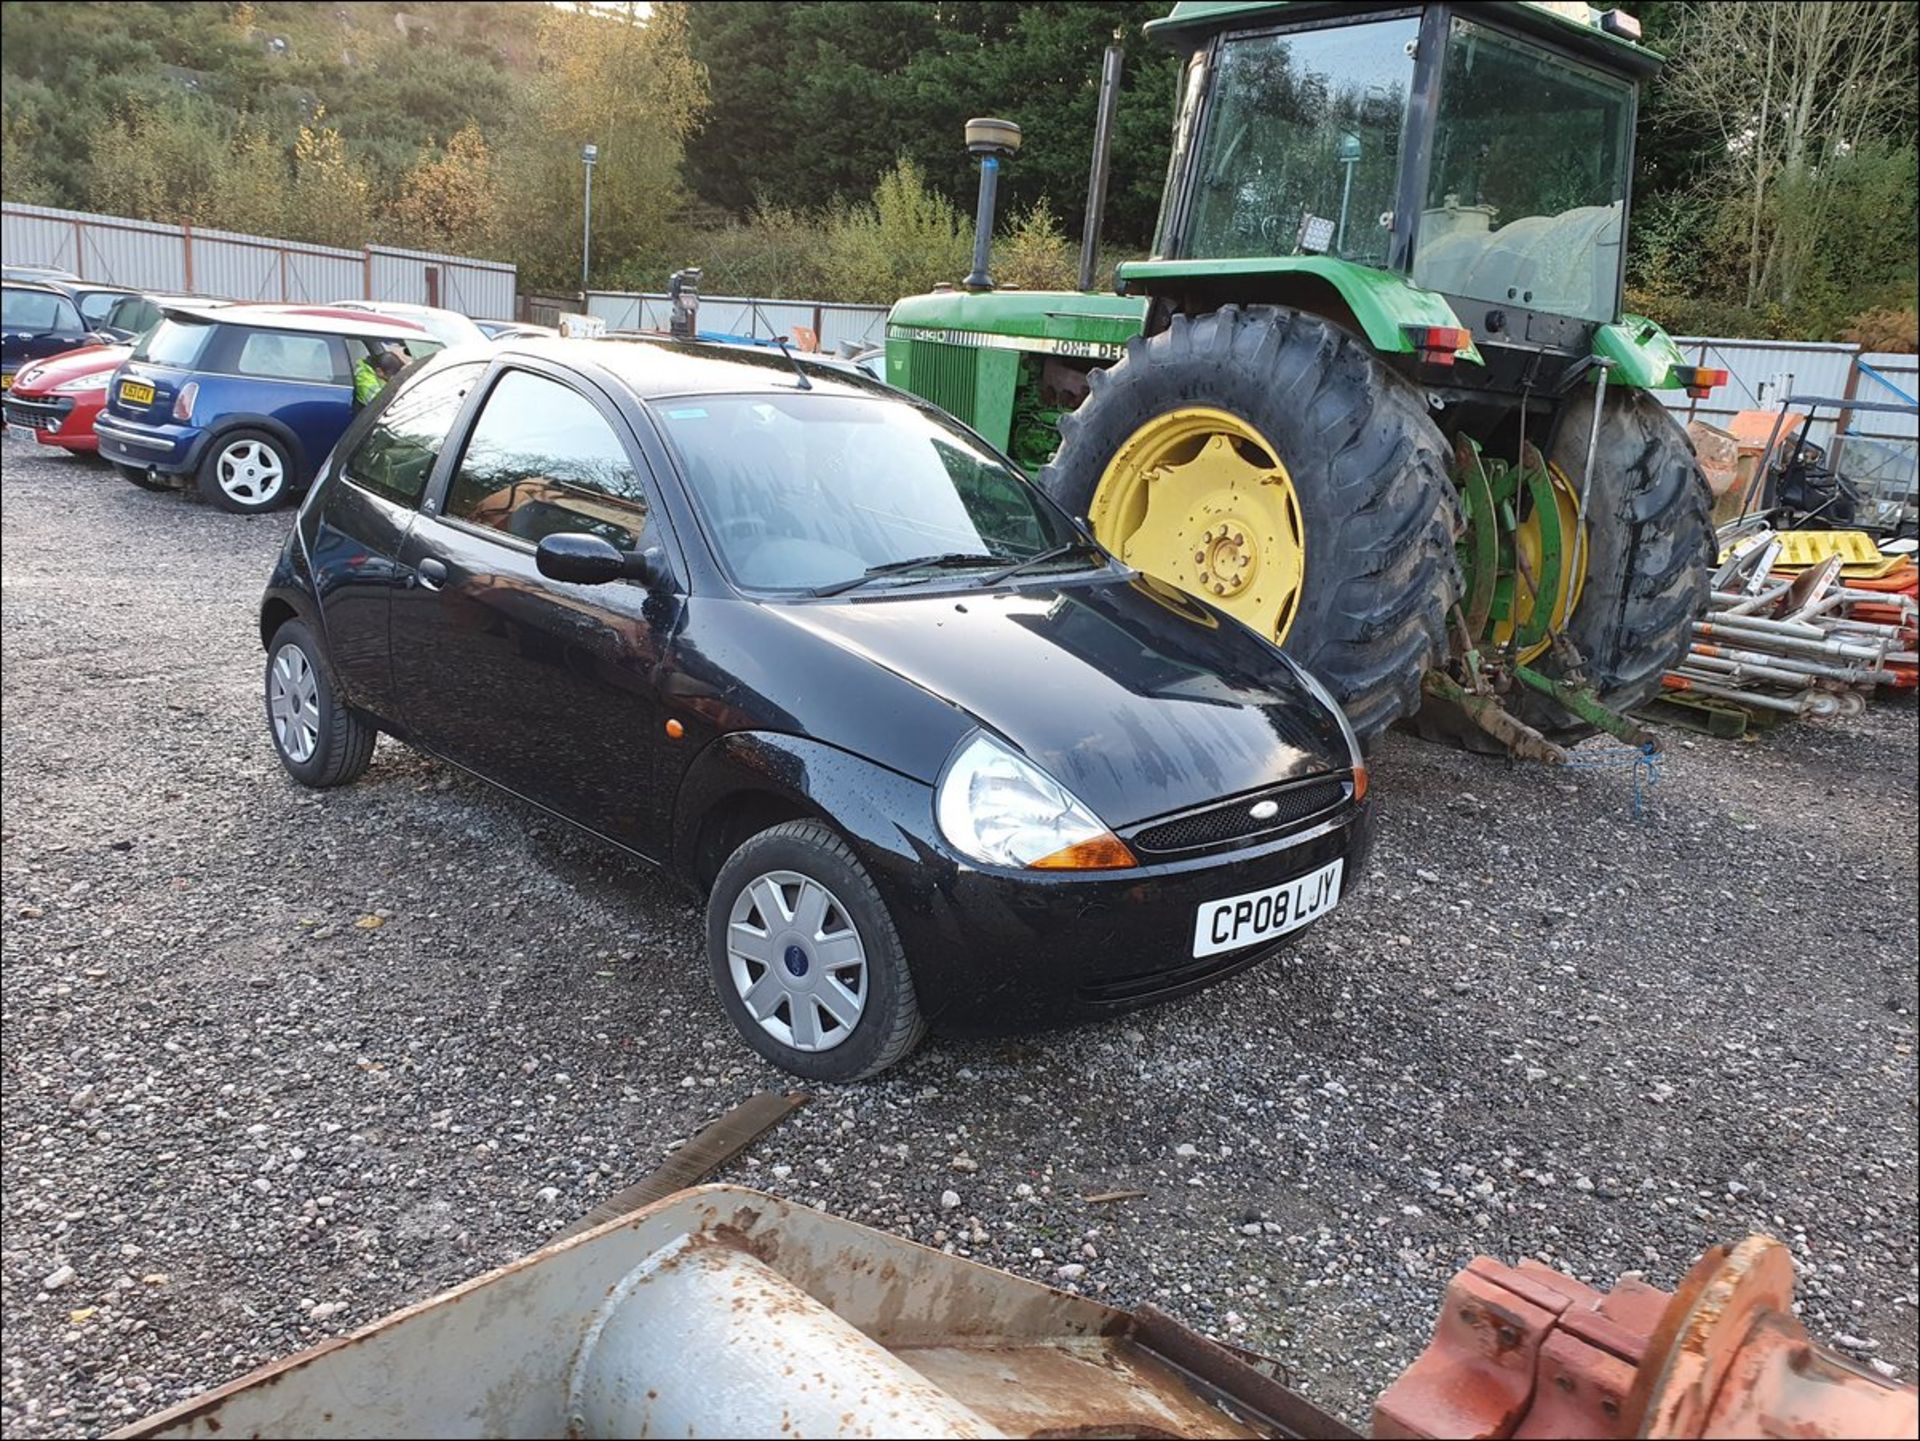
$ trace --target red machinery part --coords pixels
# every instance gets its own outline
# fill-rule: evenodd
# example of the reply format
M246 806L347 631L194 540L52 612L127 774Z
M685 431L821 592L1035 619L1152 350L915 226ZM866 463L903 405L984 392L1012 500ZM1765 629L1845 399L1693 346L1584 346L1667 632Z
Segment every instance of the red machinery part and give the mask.
M1791 1310L1793 1271L1790 1255L1778 1241L1756 1234L1733 1248L1717 1247L1701 1259L1671 1296L1629 1274L1604 1293L1529 1259L1512 1268L1480 1256L1451 1281L1431 1344L1376 1403L1372 1433L1379 1438L1531 1438L1914 1437L1920 1433L1920 1394L1861 1369L1811 1342Z

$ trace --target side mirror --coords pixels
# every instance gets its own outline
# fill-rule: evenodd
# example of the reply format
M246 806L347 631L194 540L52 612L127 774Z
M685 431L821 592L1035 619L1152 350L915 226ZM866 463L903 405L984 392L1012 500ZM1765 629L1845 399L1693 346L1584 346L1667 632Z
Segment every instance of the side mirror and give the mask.
M554 580L585 585L601 584L624 578L635 579L650 587L660 579L662 573L658 551L623 552L602 537L583 533L560 533L545 536L537 545L536 565L542 575Z

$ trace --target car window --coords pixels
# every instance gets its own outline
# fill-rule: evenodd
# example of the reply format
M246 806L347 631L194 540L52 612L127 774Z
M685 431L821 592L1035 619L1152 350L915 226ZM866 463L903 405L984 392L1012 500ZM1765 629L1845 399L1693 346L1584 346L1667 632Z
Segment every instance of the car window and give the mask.
M77 330L80 326L78 313L70 301L63 296L51 292L9 288L4 294L4 315L0 318L7 328L34 331Z
M473 362L417 377L392 399L343 467L346 480L401 504L417 505L436 459L466 395L485 371L485 362Z
M108 314L118 302L126 297L123 292L103 291L82 293L78 298L79 311L88 328L96 328L104 323Z
M534 542L550 534L576 532L599 535L623 550L637 549L645 530L647 507L643 486L612 426L582 394L553 380L515 369L504 374L490 392L470 434L444 508L446 515Z
M169 366L188 367L195 363L216 327L211 323L168 317L143 338L133 354L133 360Z
M234 365L235 372L240 375L292 380L330 382L335 379L335 363L327 337L267 331L254 331L246 336Z
M141 295L119 297L107 312L105 324L111 328L137 334L146 330L160 318L158 307L151 301Z
M955 427L908 403L870 395L801 393L701 396L655 402L705 526L736 580L755 589L804 589L852 580L870 569L938 555L979 555L985 567L1027 559L1075 539L1067 518L1003 460Z

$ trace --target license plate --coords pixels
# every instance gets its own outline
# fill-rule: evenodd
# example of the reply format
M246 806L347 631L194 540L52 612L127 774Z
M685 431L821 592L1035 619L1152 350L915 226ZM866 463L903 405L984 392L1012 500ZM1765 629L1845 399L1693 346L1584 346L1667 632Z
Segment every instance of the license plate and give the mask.
M10 373L0 373L0 391L5 391L10 390L13 382L13 375Z
M6 427L6 434L11 438L22 440L35 440L35 432L31 427L10 422Z
M120 397L123 402L142 405L150 404L154 400L155 390L151 384L130 380L123 380L120 385Z
M1234 950L1284 935L1305 925L1334 908L1339 899L1344 860L1339 858L1314 871L1273 887L1201 904L1197 914L1192 955L1197 958Z

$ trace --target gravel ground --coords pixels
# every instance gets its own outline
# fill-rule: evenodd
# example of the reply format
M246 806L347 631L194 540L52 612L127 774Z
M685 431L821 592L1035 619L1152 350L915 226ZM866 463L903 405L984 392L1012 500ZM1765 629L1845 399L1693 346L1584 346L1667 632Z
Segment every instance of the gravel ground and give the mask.
M1645 823L1631 820L1626 772L1523 769L1390 738L1375 760L1381 838L1371 878L1289 958L1188 1001L1106 1025L994 1044L933 1043L883 1082L822 1092L724 1176L1127 1306L1146 1301L1286 1360L1300 1389L1353 1422L1426 1341L1445 1280L1474 1253L1537 1257L1591 1280L1635 1269L1670 1287L1702 1248L1758 1228L1792 1243L1812 1331L1911 1380L1916 1362L1916 721L1910 699L1843 729L1786 728L1748 744L1677 741ZM514 1258L653 1167L673 1144L752 1091L787 1084L736 1041L707 992L693 907L668 884L467 778L384 741L363 784L321 797L283 778L259 715L256 598L289 517L236 518L7 441L4 496L4 1352L0 1420L9 1436L87 1433L122 1423ZM1089 1206L1083 1194L1126 1186L1145 1199Z

